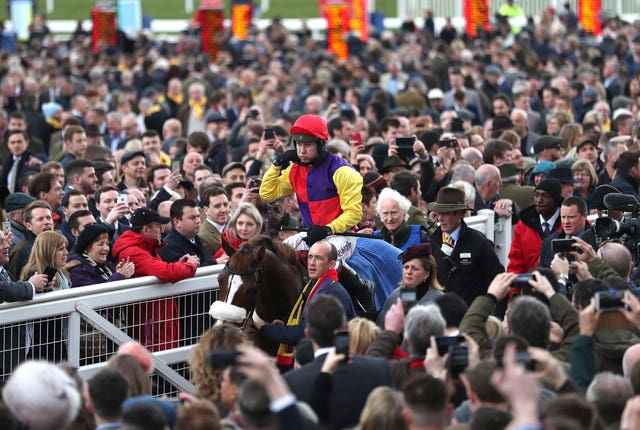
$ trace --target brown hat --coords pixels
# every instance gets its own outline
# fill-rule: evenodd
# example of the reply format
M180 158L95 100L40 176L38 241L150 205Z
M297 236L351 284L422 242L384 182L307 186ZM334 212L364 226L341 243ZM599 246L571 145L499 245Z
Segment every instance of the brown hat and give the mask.
M451 187L444 187L439 190L436 202L427 204L427 209L434 212L443 213L453 212L461 210L466 210L470 209L465 202L465 195L464 191Z
M432 249L430 243L420 243L410 247L404 252L399 255L398 258L401 259L403 264L412 259L417 258L428 257L426 256L432 255Z

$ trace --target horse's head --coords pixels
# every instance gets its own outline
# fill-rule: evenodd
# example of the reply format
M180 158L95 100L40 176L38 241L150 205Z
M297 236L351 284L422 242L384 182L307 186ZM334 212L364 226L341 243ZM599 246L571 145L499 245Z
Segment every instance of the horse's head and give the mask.
M218 323L227 322L242 324L246 321L247 315L255 309L257 295L262 279L262 265L266 257L266 250L262 246L255 249L245 243L226 263L225 268L218 278L219 288L218 295L219 299L211 305L209 313Z

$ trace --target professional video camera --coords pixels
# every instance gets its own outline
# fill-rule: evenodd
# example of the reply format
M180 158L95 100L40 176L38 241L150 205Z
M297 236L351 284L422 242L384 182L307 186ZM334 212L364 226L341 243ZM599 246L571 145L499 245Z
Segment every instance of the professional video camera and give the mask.
M640 257L640 203L633 195L616 193L611 193L604 196L604 204L609 210L623 213L621 220L617 220L608 216L596 219L594 230L598 243L611 239L620 239L625 246L631 252L633 261L637 264Z

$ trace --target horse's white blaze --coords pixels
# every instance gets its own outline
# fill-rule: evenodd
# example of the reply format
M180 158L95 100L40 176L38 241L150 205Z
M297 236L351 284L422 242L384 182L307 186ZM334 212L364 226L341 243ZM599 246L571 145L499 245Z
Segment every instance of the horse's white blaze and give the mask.
M253 315L252 316L253 321L258 323L259 324L269 324L271 323L264 320L258 315L257 311L254 311Z
M242 285L242 280L240 276L232 276L229 283L228 288L228 292L227 296L225 300L225 303L231 304L233 301L235 295Z

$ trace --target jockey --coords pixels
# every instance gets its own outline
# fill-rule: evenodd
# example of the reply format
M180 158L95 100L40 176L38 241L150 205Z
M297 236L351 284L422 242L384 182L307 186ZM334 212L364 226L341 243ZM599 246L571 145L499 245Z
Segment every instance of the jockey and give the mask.
M361 199L362 177L348 162L337 156L325 151L324 146L329 137L327 125L322 117L311 114L306 114L298 118L291 129L291 140L295 143L296 149L288 150L277 156L263 178L259 193L261 198L267 201L272 201L296 192L302 219L302 225L309 229L305 240L309 246L331 234L344 232L353 227L360 221L362 214Z
M349 321L355 316L355 311L349 294L340 283L335 269L338 256L337 248L328 241L318 241L309 249L308 260L308 276L310 280L303 289L285 324L279 320L274 321L270 324L254 320L253 323L264 337L280 344L276 360L277 364L284 366L293 366L293 354L295 347L300 340L305 337L306 319L306 304L311 303L320 294L326 294L335 297L341 304Z

